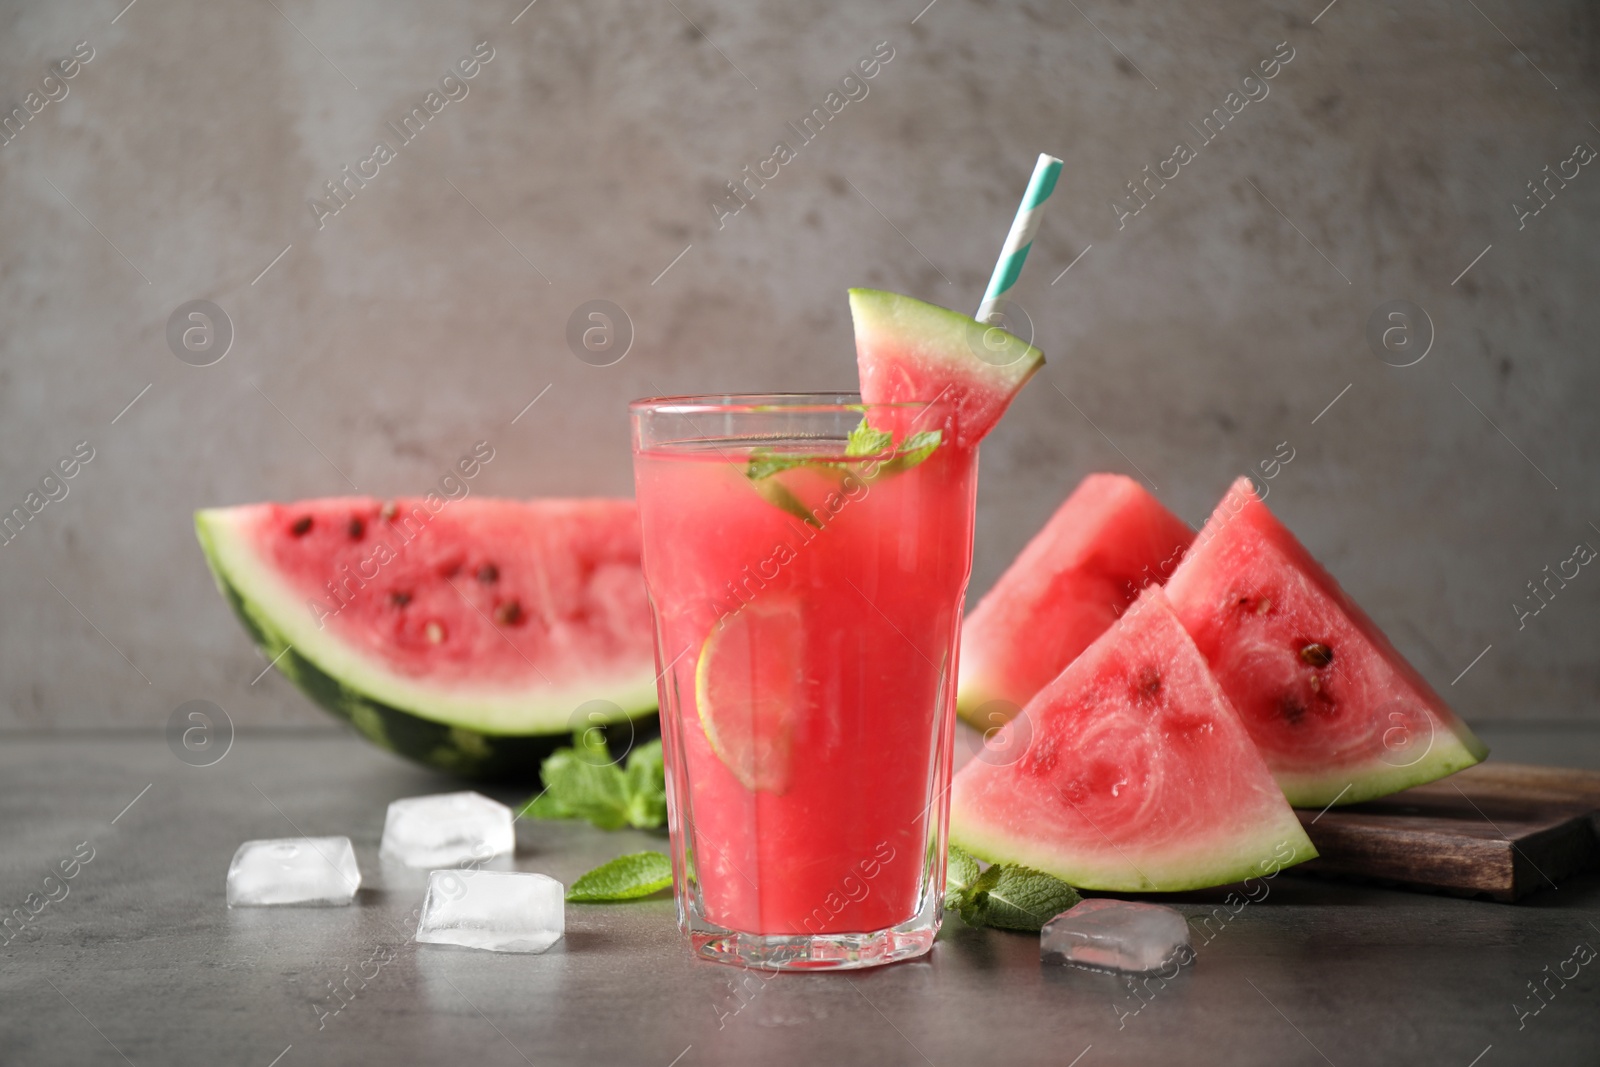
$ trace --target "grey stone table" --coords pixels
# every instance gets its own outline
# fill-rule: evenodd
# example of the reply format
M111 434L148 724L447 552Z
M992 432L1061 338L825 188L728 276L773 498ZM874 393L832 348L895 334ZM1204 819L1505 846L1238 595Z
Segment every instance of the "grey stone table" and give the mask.
M771 976L691 960L675 928L671 901L569 908L567 937L545 956L498 955L410 942L424 878L379 864L376 851L387 801L451 785L340 734L241 735L222 762L204 769L180 764L159 739L9 737L0 741L0 899L7 912L26 903L64 859L75 877L48 885L53 897L0 951L0 1064L476 1065L955 1064L1439 1064L1447 1067L1600 1063L1600 965L1585 966L1570 980L1551 979L1581 942L1600 947L1600 874L1581 875L1514 906L1280 875L1266 896L1197 937L1198 961L1175 980L1136 995L1117 977L1040 965L1036 937L949 925L929 958L871 972ZM224 871L241 840L298 834L349 834L367 880L354 907L334 909L226 909ZM664 844L663 838L522 820L515 866L568 880L611 855ZM1503 757L1600 767L1600 731L1484 733ZM1177 900L1192 922L1221 908L1218 890ZM1534 1000L1529 982L1547 983L1543 1000Z

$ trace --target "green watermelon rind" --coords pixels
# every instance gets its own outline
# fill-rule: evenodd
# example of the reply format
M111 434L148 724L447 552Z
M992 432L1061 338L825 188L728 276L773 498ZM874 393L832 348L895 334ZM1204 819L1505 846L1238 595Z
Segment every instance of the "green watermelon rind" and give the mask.
M986 862L1022 864L1051 874L1076 888L1112 892L1181 892L1237 883L1251 877L1266 877L1281 869L1315 858L1319 855L1293 812L1287 806L1273 823L1260 825L1247 837L1222 848L1194 849L1194 856L1172 856L1158 862L1156 858L1122 856L1103 865L1065 860L1045 842L1032 842L976 824L974 817L958 818L953 810L949 834L949 841Z
M980 713L982 709L996 701L1006 700L1000 694L1003 687L993 682L986 671L970 669L964 673L958 672L956 707L958 716L974 728L986 732L1002 724L997 721L985 721L985 716ZM1021 707L1012 701L1005 701L1012 713L1006 719L1012 718Z
M1391 764L1381 758L1359 765L1347 765L1325 774L1303 773L1279 770L1273 773L1292 806L1308 809L1320 809L1336 804L1340 807L1388 796L1399 791L1435 781L1483 761L1489 753L1488 747L1463 725L1464 734L1441 722L1430 710L1429 715L1434 731L1429 749L1423 757L1404 765Z
M471 723L459 708L427 708L425 699L394 703L365 686L359 672L326 665L327 651L338 639L307 640L304 631L293 635L245 589L236 576L241 568L220 509L195 513L197 537L220 593L264 655L309 698L379 746L407 758L455 775L483 779L536 776L539 762L570 741L572 704L560 699L524 703L528 713L523 729L509 728L499 713L492 725ZM649 715L657 709L657 696L653 676L645 693L637 683L622 685L607 695L624 713L611 727Z
M997 393L1015 394L1044 363L1044 351L1003 330L984 326L969 316L910 297L881 290L853 288L848 293L856 332L891 338L913 347L918 357L940 363L952 371L968 375L979 374ZM1011 358L992 362L978 357L969 343L976 330L988 339L995 331L1001 335L1000 346Z

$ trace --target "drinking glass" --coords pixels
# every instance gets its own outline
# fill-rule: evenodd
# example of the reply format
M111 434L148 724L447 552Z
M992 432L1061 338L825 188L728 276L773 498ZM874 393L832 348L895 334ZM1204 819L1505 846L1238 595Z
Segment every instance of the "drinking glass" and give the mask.
M941 922L959 629L971 558L977 455L956 443L954 404L867 405L849 394L769 394L651 398L630 406L645 575L653 612L678 922L700 957L774 969L850 968L886 964L929 950Z

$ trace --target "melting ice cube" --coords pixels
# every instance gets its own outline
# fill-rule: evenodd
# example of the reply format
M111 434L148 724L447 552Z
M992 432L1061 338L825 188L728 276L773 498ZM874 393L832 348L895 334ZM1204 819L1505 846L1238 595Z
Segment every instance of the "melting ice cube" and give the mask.
M380 851L380 857L414 867L443 867L513 853L515 842L512 812L508 807L476 792L464 791L395 800L388 807Z
M344 836L255 840L244 842L234 854L227 875L227 902L230 907L297 904L349 905L360 883L361 878L350 839Z
M564 886L544 874L479 870L433 870L416 935L417 942L457 945L502 952L543 953L561 937L564 931Z
M1154 971L1174 962L1181 965L1193 959L1189 927L1182 914L1171 908L1153 904L1098 898L1084 900L1046 923L1041 932L1041 957L1048 962L1070 963L1094 968L1133 972Z

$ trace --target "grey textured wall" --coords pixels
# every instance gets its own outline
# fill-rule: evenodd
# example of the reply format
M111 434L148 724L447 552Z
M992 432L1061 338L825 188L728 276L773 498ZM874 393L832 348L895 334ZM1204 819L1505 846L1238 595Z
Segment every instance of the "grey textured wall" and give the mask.
M624 402L646 392L847 387L855 372L844 288L875 285L972 310L1037 151L1064 156L1068 166L1018 293L1051 360L985 448L975 592L983 590L1082 473L1109 468L1142 476L1184 518L1199 523L1232 476L1289 447L1269 501L1470 720L1596 715L1600 574L1587 566L1536 616L1512 607L1583 539L1600 547L1596 422L1600 166L1575 161L1577 144L1599 145L1600 9L1592 2L1251 3L1054 2L738 3L731 0L416 2L75 0L0 8L0 103L38 106L0 150L0 504L12 508L81 441L95 456L0 555L0 724L12 729L158 728L184 699L215 699L243 726L325 721L262 663L214 593L191 534L192 508L257 499L420 490L479 438L498 449L476 491L512 495L630 492ZM879 41L894 57L738 214L716 218L724 183L757 166ZM580 362L564 340L569 314L597 297L625 307L636 335L627 358L606 368ZM223 308L235 334L226 358L201 368L175 358L166 334L173 310L200 298ZM1434 337L1421 363L1387 366L1366 339L1373 309L1400 298L1424 309ZM319 219L308 203L383 140L400 147L345 207ZM1197 151L1136 215L1123 185L1171 157L1179 140ZM445 103L410 144L387 130L433 89ZM1548 166L1573 174L1536 216L1527 184ZM494 51L470 81L439 83L481 41ZM1243 79L1283 41L1294 55L1265 85ZM67 81L43 79L81 41L94 53ZM1214 108L1239 111L1209 144L1190 129Z

